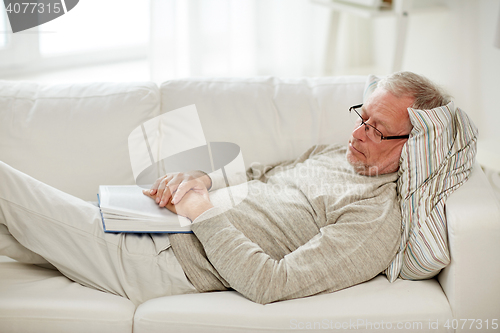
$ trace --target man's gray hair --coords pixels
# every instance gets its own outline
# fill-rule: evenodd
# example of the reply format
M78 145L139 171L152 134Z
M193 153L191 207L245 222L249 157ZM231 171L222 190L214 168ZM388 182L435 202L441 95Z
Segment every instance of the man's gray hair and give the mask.
M410 72L405 71L394 73L382 79L377 86L385 89L398 97L409 96L415 98L412 108L419 109L431 109L448 104L451 100L451 96L446 93L443 89L426 78L420 75Z

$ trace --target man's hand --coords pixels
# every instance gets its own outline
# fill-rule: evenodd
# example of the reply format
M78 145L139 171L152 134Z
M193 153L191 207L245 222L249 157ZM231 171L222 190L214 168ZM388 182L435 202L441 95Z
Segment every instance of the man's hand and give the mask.
M201 172L195 171L196 172L172 174L167 175L158 179L150 190L143 190L143 193L156 201L160 207L164 207L179 215L187 217L193 222L200 214L213 207L209 198L207 188L211 187L211 180L207 175Z
M149 191L149 195L155 195L156 202L160 207L164 207L171 201L174 205L178 203L187 192L195 188L200 188L203 186L208 190L212 184L210 177L201 171L189 171L191 172L181 173L169 174L156 180L155 182Z

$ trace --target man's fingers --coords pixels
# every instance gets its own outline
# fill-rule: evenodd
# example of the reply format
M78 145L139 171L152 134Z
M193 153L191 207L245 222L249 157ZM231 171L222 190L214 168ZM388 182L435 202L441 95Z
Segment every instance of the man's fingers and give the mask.
M166 203L168 204L164 207L166 208L176 214L177 214L177 211L175 207L172 203Z
M163 205L166 208L175 213L176 213L175 207L171 202L167 202L167 203ZM143 190L142 193L150 198L155 199L157 196L153 194L151 194L151 190Z
M156 203L158 203L161 207L165 205L163 204L162 206L162 202L165 201L165 203L170 196L170 191L167 185L171 180L173 178L169 177L165 177L160 183L158 187L156 198Z
M157 201L159 203L160 207L164 207L170 200L172 196L170 187L167 187L164 191L161 197L158 198Z
M164 181L162 180L158 186L156 193L156 203L158 203L160 202L160 198L162 197L164 189Z
M151 195L151 190L143 190L143 192L142 190L143 194L151 198L152 198L156 197L152 194Z
M171 176L167 175L166 176L158 178L154 183L151 188L150 190L150 194L152 195L156 194L160 184L161 184L162 181Z
M166 206L165 205L165 204L170 196L170 191L168 187L160 185L158 192L156 196L156 203L158 203L160 207Z
M161 207L166 207L166 205L175 204L179 203L187 192L188 192L192 189L194 190L205 189L206 186L202 179L194 177L192 175L180 173L166 175L162 178L158 178L149 190L144 190L143 193L151 198L155 199L156 203Z
M178 187L172 198L172 204L176 204L181 200L185 193L186 193L191 189L186 186L182 186L184 185L182 183L181 186Z
M157 191L158 186L161 179L157 179L150 189L149 192L149 194L154 195Z
M201 187L205 188L203 182L200 186L200 182L194 181L189 181L185 182L182 182L177 188L173 195L172 200L172 204L176 204L180 202L186 193L191 190L197 190L201 188Z
M175 177L173 177L170 181L166 181L165 184L165 188L162 192L158 194L159 198L157 200L158 204L159 202L160 207L164 207L167 203L169 203L171 199L173 194L178 188L179 184L179 180Z

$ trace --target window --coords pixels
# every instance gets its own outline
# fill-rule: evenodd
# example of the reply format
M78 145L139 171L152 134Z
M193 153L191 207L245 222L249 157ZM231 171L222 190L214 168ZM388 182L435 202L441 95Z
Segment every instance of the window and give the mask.
M40 51L42 56L50 56L107 49L144 46L149 42L149 2L133 0L86 0L79 2L75 8L63 16L40 26Z
M7 30L5 13L2 9L0 12L0 49L5 48L7 41Z
M12 75L45 70L51 70L110 62L143 59L147 57L148 52L150 24L149 19L150 1L124 0L87 0L79 2L74 8L58 18L34 28L13 34L6 20L5 8L1 8L0 29L6 32L0 36L0 74L7 74Z

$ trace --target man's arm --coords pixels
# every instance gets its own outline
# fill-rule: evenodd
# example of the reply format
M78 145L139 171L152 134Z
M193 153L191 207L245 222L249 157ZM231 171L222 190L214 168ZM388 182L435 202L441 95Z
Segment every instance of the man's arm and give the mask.
M216 207L203 213L192 225L193 231L202 244L209 260L222 277L236 290L253 301L264 304L276 301L303 297L342 289L369 280L381 272L388 266L396 252L400 236L400 216L397 207L389 205L375 219L362 221L362 211L347 211L340 216L336 222L321 229L320 233L303 245L279 260L272 258L230 223L228 212L222 212ZM376 199L369 199L366 205L381 205Z
M254 302L265 304L272 302L309 296L324 292L330 292L348 287L371 279L388 267L394 256L400 240L400 218L399 209L396 202L384 205L377 197L364 200L361 207L349 207L331 224L323 227L317 235L301 246L279 260L273 258L248 238L230 222L230 212L211 205L205 185L201 185L187 193L177 205L167 204L167 208L192 220L192 230L203 246L208 259L220 275L231 287ZM373 209L370 219L366 217L366 209Z
M347 287L370 279L385 269L393 258L400 239L400 215L397 203L377 196L363 200L362 206L350 205L343 208L328 226L322 228L318 234L303 245L279 260L274 259L232 225L230 211L223 211L211 205L206 188L201 181L194 190L188 191L182 200L174 207L180 215L186 216L193 221L192 230L202 244L210 262L231 287L255 302L263 303L308 296L323 292L329 292ZM289 218L294 218L292 213Z

